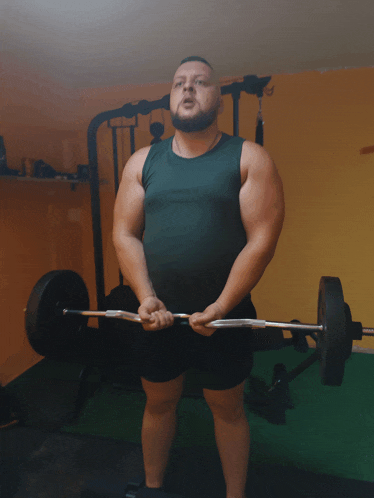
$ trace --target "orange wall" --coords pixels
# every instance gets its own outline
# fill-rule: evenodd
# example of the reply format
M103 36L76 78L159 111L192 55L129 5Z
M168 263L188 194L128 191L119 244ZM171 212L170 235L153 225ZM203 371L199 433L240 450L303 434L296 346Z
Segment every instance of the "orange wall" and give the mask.
M318 282L321 275L339 276L354 319L373 325L372 294L373 269L371 254L374 235L372 182L374 177L374 155L359 156L360 148L374 143L374 97L364 89L372 88L374 68L312 73L273 76L274 96L264 98L265 146L276 162L284 182L287 205L287 217L276 256L253 294L260 318L284 320L297 319L315 323ZM2 332L0 355L0 382L4 385L40 359L28 345L24 331L22 312L32 288L40 276L53 269L70 268L81 274L90 290L91 308L96 308L89 186L80 184L73 193L68 185L51 182L26 182L0 179L0 231L2 235L0 305ZM7 58L2 84L4 89L0 98L2 110L0 134L4 136L9 167L19 169L22 157L43 159L59 171L75 171L77 163L87 163L86 132L90 120L101 111L118 108L127 102L142 99L155 100L169 92L169 85L75 90L68 90L28 67ZM100 178L107 181L101 188L105 281L107 293L118 284L118 268L111 240L112 213L114 198L110 130L103 124L99 131L99 160ZM240 135L253 141L257 103L255 97L242 94L240 102ZM137 148L150 144L149 116L140 116L136 136ZM232 97L225 96L225 113L219 118L222 131L232 133ZM126 130L119 134L119 153L123 165L129 155L129 138ZM173 134L169 114L164 112L166 136ZM373 338L359 342L359 346L374 347ZM152 120L162 120L161 110L153 113Z

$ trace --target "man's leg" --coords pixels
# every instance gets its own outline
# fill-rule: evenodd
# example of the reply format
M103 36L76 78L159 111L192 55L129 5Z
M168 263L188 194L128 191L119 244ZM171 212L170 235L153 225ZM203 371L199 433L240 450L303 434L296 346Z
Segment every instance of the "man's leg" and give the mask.
M158 488L162 486L170 449L175 436L176 428L176 409L183 390L184 373L172 381L157 383L148 381L143 378L141 379L147 398L142 427L142 443L144 464L146 479L146 486L152 488Z
M245 488L247 477L249 457L250 439L250 430L243 404L245 380L239 385L230 389L219 391L204 389L204 396L213 414L216 441L222 465L223 472L226 484L226 498L245 498Z

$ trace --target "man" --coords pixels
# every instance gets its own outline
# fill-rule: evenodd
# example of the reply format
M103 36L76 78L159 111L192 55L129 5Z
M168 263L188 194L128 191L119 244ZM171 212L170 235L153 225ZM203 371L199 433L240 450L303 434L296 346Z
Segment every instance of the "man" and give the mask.
M251 335L249 329L216 329L204 326L211 321L228 317L256 317L249 294L260 279L273 256L282 227L284 212L282 184L272 160L262 147L238 137L231 137L219 131L216 117L224 109L218 80L208 62L198 57L190 57L182 61L174 76L170 97L170 111L176 135L158 144L139 150L130 158L125 168L115 204L113 239L122 273L139 300L140 306L138 312L143 322L143 332L138 332L133 351L147 398L142 427L142 441L147 488L162 488L169 452L175 434L177 405L183 390L184 373L191 365L201 370L204 396L213 414L216 440L225 479L227 498L244 498L249 455L249 427L243 404L244 383L252 368ZM172 313L190 313L189 326L174 323Z

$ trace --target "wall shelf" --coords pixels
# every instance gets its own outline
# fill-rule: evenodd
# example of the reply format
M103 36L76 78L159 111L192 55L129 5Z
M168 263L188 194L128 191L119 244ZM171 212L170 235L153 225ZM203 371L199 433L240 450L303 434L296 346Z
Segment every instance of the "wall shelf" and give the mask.
M44 182L66 183L78 183L89 184L89 180L68 179L60 178L44 178L30 177L24 176L6 175L2 175L1 174L0 179L15 180L19 181Z
M0 180L22 181L25 182L34 182L49 183L70 184L72 190L74 190L77 184L89 185L90 184L89 180L70 179L60 178L42 178L22 176L8 175L0 175ZM103 185L108 184L108 180L101 180L99 183Z

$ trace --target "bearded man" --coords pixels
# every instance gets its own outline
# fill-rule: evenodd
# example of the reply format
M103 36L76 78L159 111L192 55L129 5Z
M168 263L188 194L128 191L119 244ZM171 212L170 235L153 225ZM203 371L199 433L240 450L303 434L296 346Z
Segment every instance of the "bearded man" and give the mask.
M204 396L213 415L216 440L225 479L227 498L245 498L250 440L250 433L243 402L245 381L252 368L251 334L248 329L216 329L206 326L209 322L224 318L257 317L250 295L273 257L284 219L284 204L282 183L274 163L262 147L250 141L228 135L219 131L217 119L223 108L219 82L211 65L201 57L189 57L182 61L174 76L170 97L170 108L175 135L153 146L140 149L129 160L125 168L115 204L113 239L122 274L140 301L138 312L144 324L133 350L147 400L142 424L142 442L147 488L162 488L170 450L176 430L176 409L183 390L184 374L191 366L200 370ZM189 327L174 320L173 313L189 313Z

